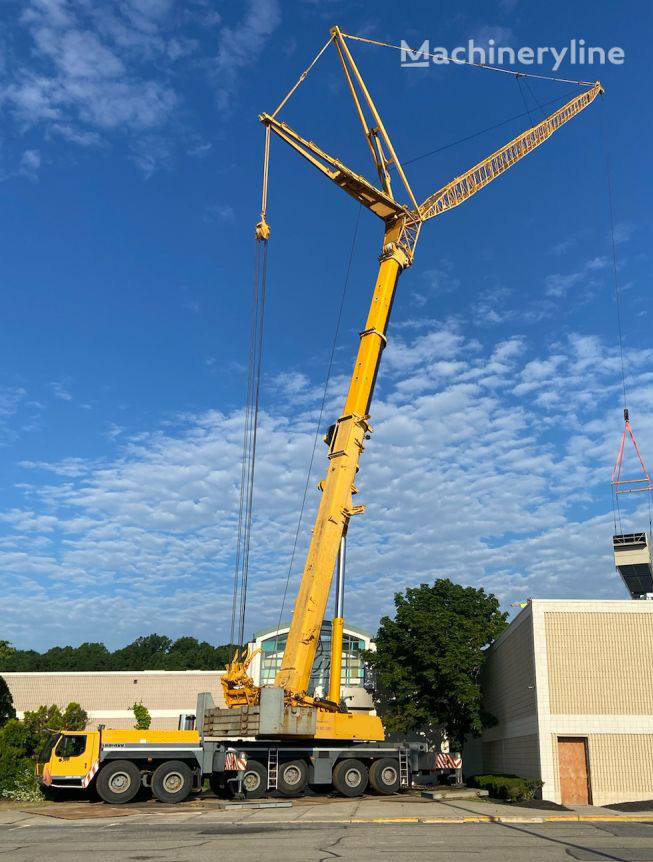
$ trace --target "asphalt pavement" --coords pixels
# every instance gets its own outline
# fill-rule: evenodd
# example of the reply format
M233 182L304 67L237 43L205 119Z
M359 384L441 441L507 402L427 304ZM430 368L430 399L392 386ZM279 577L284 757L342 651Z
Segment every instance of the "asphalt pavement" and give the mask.
M577 808L567 812L538 811L483 801L432 802L414 797L366 798L354 800L327 798L293 800L291 807L270 807L262 809L227 808L216 800L195 800L175 807L149 802L123 806L70 802L66 803L0 807L0 858L17 862L75 862L92 858L101 862L203 862L230 859L246 862L325 862L336 859L370 862L421 859L483 860L489 862L556 862L560 860L616 860L620 862L653 862L653 811L626 814L602 809Z

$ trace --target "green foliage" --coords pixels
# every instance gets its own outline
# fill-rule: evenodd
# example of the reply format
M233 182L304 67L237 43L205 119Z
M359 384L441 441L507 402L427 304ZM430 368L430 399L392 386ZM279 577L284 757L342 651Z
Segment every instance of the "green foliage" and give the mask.
M124 671L159 670L221 670L231 657L229 645L215 646L188 636L173 641L167 637L153 634L137 639L126 647L110 652L103 643L84 643L77 647L54 647L41 654L33 650L17 650L5 641L0 641L0 671L11 672L103 671L109 670Z
M8 641L4 640L0 640L0 664L14 655L16 651L12 645Z
M10 719L14 719L16 714L13 705L13 701L11 693L5 680L0 676L0 728ZM0 648L1 646L2 642L0 642Z
M0 731L0 797L11 797L10 795L29 785L29 776L33 776L34 770L34 764L30 756L33 746L33 740L29 728L22 722L11 718Z
M150 728L151 722L151 715L145 706L141 703L134 703L131 708L134 714L136 720L135 729L146 730Z
M424 584L395 595L396 616L382 618L376 641L376 652L367 652L366 659L376 672L378 691L378 707L388 730L405 733L418 731L432 739L436 738L438 726L444 726L453 748L460 748L465 735L477 735L493 720L482 709L479 677L484 659L483 649L505 629L507 614L501 613L496 597L479 589L461 586L442 578L432 585Z
M79 703L74 702L70 702L65 709L62 715L62 729L69 731L81 731L85 729L88 722L88 713L83 709Z
M34 766L39 754L50 737L50 732L62 730L76 731L85 729L88 719L87 714L78 703L72 702L62 711L57 705L41 706L36 710L26 712L23 720L10 719L0 731L0 796L20 801L34 801L42 798L34 774Z
M50 732L62 730L71 731L84 730L88 721L88 716L78 703L70 702L63 712L57 705L43 706L34 711L25 713L23 723L29 734L28 739L27 752L30 757L36 758L49 738Z
M20 802L37 802L43 800L43 795L39 787L34 771L33 766L31 762L23 768L18 770L13 781L12 785L0 793L5 798Z
M510 802L533 799L536 791L543 787L543 781L536 779L523 779L515 775L480 775L467 778L467 785L487 790L491 797L505 800Z

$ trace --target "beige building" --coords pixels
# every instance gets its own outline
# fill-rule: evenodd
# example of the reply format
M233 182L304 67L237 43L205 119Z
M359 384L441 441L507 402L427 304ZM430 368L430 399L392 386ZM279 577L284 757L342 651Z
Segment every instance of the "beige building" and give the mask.
M134 716L130 706L139 701L151 712L153 729L177 729L180 714L195 714L198 693L210 691L216 706L225 707L221 679L223 669L212 671L189 671L2 673L10 689L18 718L43 705L55 704L62 708L71 702L78 702L89 715L88 728L95 728L99 724L116 728L134 727ZM371 695L364 690L364 669L362 651L371 647L370 634L346 625L343 638L342 693L351 710L374 711ZM286 625L255 634L249 649L261 650L252 663L250 671L256 685L270 685L280 665L290 626ZM328 621L323 625L311 679L311 693L323 691L328 682L329 669L331 625Z
M653 601L580 601L531 600L489 650L482 678L485 708L498 719L498 724L485 732L480 740L471 741L465 750L465 773L509 773L543 780L542 798L556 802L599 805L653 798Z
M177 729L180 713L195 714L198 693L210 691L216 705L223 706L224 702L220 681L221 671L168 671L44 673L2 673L11 693L18 718L22 718L26 711L32 711L42 705L56 704L63 709L70 702L79 702L89 715L88 727L92 729L100 723L113 728L130 728L134 726L134 715L130 708L136 702L141 702L151 712L153 729Z

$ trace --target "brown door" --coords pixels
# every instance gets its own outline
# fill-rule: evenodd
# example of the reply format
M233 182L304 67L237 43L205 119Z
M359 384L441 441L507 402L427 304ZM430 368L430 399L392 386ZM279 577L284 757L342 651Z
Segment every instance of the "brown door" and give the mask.
M587 738L564 738L558 737L559 774L560 778L561 800L562 804L570 804L585 805L590 803L589 780L587 762Z

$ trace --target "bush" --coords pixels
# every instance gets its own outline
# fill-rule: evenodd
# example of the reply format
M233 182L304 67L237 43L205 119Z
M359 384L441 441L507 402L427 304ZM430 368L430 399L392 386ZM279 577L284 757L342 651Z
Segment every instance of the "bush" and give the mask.
M543 787L543 781L536 779L524 779L516 775L479 775L468 778L467 785L487 790L491 797L505 800L511 802L533 799L536 791Z
M71 702L62 713L58 706L43 706L32 712L26 712L23 720L9 719L0 730L0 798L7 798L22 802L36 801L43 798L34 775L35 762L49 737L50 731L65 730L83 730L89 718L79 704Z
M141 703L134 703L131 709L133 712L136 720L135 729L146 730L150 728L151 722L151 715L145 706Z
M15 798L13 794L19 793L31 784L35 789L34 774L34 764L27 752L30 746L30 732L23 722L13 719L8 721L0 732L0 797Z
M32 764L31 763L20 769L13 778L12 786L5 789L2 793L2 797L19 802L35 802L42 801L44 797L40 789L33 770Z

